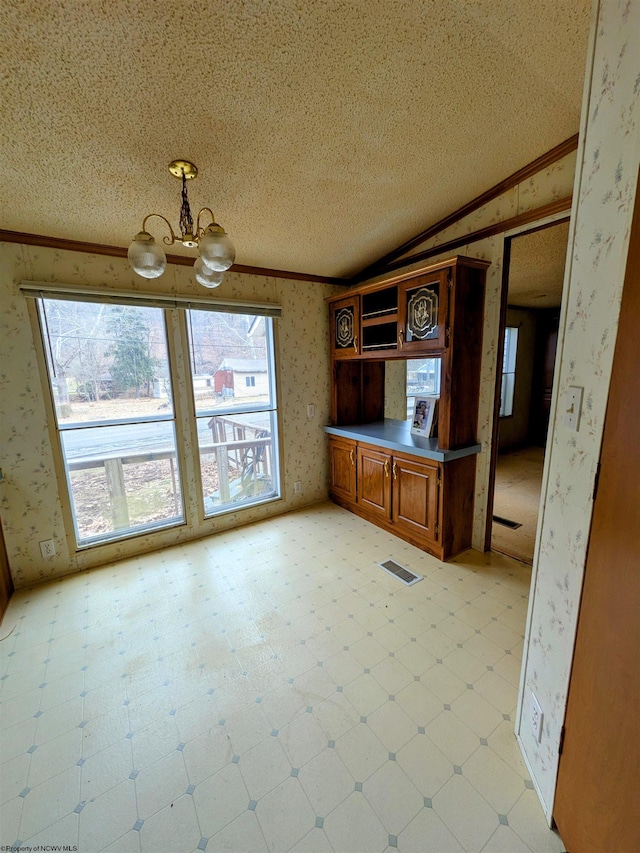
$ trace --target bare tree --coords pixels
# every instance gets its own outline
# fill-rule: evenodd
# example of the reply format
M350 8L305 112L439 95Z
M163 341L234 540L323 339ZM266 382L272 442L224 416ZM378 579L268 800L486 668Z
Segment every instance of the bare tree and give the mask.
M65 417L71 415L71 406L68 382L69 376L74 374L70 368L90 342L94 346L94 339L102 321L105 305L67 300L47 300L42 301L42 309L49 357L52 365L52 373L55 379L60 414Z

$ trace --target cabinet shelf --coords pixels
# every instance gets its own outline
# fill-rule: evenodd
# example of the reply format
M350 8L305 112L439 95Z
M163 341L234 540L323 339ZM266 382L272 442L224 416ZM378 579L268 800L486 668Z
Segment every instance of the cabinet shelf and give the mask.
M397 349L398 345L397 340L397 322L386 317L380 322L367 325L363 324L362 331L362 345L361 350L363 353L381 350Z
M363 328L365 327L379 325L387 323L397 323L397 311L391 312L387 312L385 311L375 315L371 314L367 315L362 315L361 320L361 324Z
M361 320L366 320L378 317L390 317L394 314L397 320L398 306L398 290L397 286L383 288L383 289L368 293L362 295L361 311Z
M377 351L386 350L396 350L398 346L397 342L391 342L389 343L380 343L365 345L362 346L362 351L365 352Z

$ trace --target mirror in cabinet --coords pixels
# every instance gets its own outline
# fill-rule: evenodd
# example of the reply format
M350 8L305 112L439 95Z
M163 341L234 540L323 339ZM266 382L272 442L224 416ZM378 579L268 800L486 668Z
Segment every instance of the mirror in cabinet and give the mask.
M413 413L416 395L439 396L441 384L441 370L442 360L440 356L433 356L428 358L392 359L385 361L385 386L384 417L399 420L409 420Z

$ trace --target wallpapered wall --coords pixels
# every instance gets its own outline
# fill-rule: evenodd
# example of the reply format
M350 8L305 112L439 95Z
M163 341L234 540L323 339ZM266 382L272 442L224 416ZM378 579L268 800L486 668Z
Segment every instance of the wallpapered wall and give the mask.
M99 564L272 515L327 498L328 474L323 426L330 414L328 312L323 298L341 289L316 283L229 273L212 297L248 301L272 302L282 305L283 317L276 321L283 478L282 484L283 500L182 527L154 533L125 542L113 543L77 553L66 535L57 480L27 302L17 288L22 279L94 286L107 290L167 291L182 295L207 295L191 278L190 267L170 265L160 281L146 281L134 276L126 260L9 243L0 245L0 295L1 299L0 334L2 455L0 461L5 478L0 481L0 508L10 565L17 588ZM195 511L196 495L194 463L187 446L185 471L185 493ZM57 555L45 561L40 555L39 542L53 537ZM293 495L293 481L303 482L303 494ZM315 418L307 419L307 403L316 404ZM169 324L169 334L177 334L177 329ZM186 395L186 388L178 388L176 393ZM185 432L188 445L190 432L187 425Z
M385 390L384 413L385 417L394 419L405 420L407 416L407 404L406 389L407 365L405 361L396 361L388 360L385 365Z
M640 42L640 4L634 0L599 0L592 25L595 34L592 69L589 65L582 116L581 138L560 329L548 447L543 484L542 518L539 522L523 676L519 738L549 819L552 811L558 764L558 745L564 717L590 527L594 481L601 445L631 225L640 163L640 78L637 47ZM562 405L569 385L584 387L582 419L577 433L564 427ZM527 724L533 690L545 714L543 739L538 745Z

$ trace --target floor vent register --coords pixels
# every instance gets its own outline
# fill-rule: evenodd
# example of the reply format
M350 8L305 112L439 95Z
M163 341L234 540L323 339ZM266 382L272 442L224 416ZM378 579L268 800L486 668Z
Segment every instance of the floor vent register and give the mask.
M413 585L423 579L422 577L415 574L409 570L392 560L388 560L377 564L387 572L402 581L407 586Z
M514 530L520 528L522 524L493 514L493 521Z

